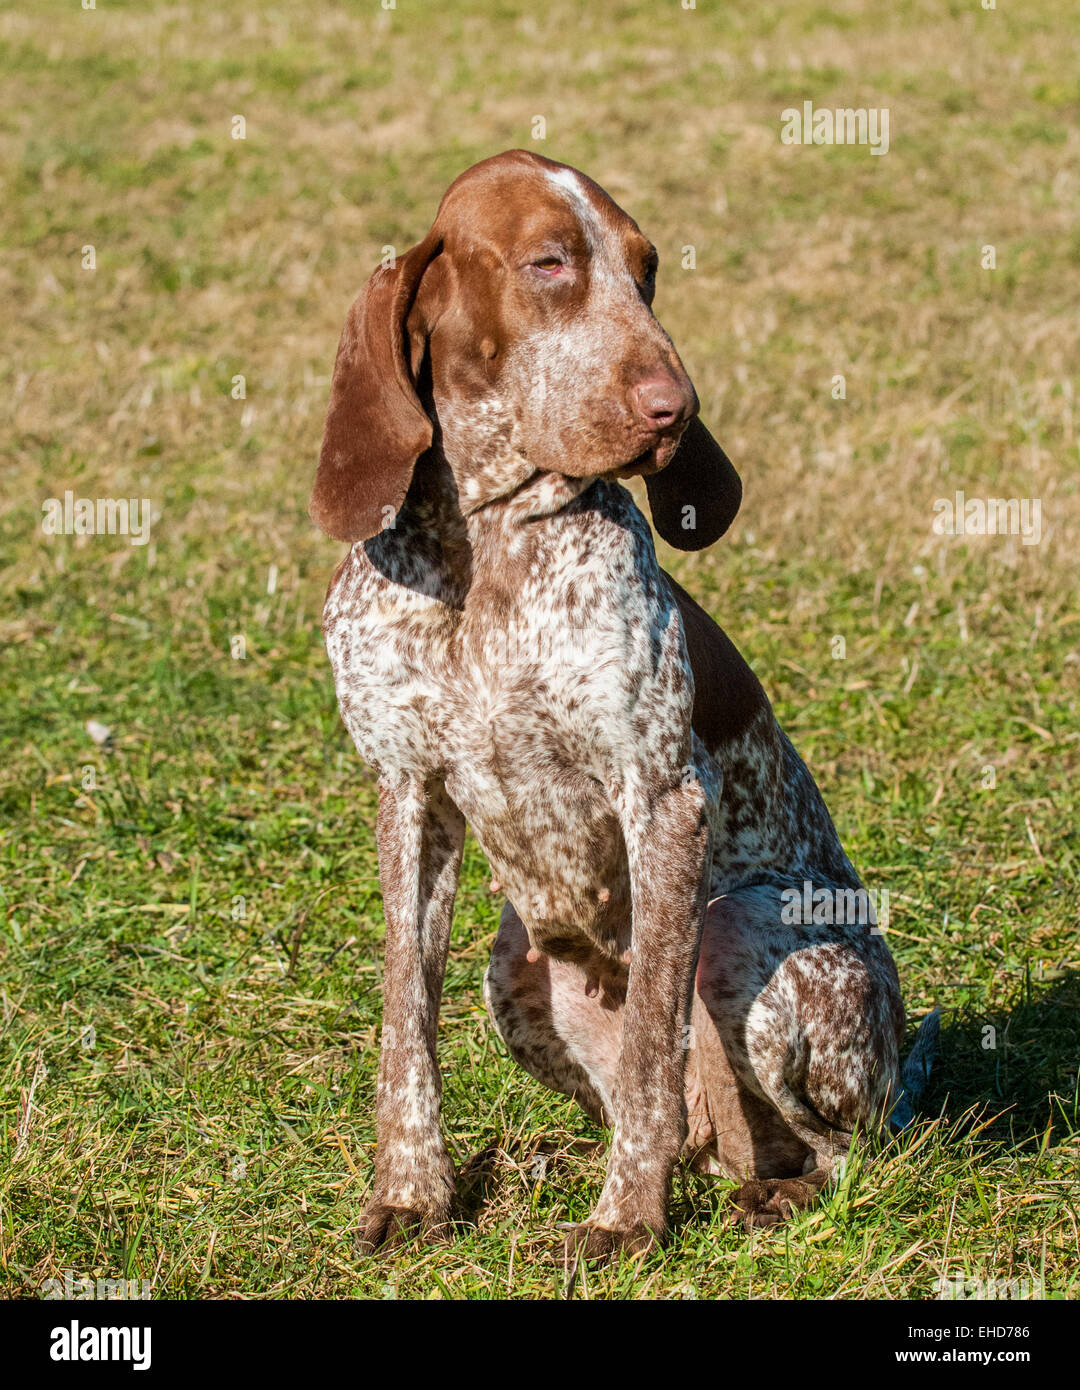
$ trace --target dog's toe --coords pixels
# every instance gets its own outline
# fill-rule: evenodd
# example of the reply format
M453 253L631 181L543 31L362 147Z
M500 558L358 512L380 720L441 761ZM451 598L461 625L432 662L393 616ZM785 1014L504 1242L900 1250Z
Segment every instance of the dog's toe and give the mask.
M662 1232L658 1234L641 1224L621 1229L611 1229L589 1222L585 1222L572 1227L558 1247L564 1261L569 1264L576 1258L588 1262L611 1261L621 1253L634 1258L657 1249L662 1245Z
M449 1218L435 1216L417 1208L391 1205L375 1199L366 1207L354 1236L353 1247L358 1254L372 1254L379 1250L390 1250L420 1235L426 1242L434 1243L447 1237L450 1226Z
M749 1179L732 1193L730 1219L741 1220L746 1229L763 1229L791 1219L798 1210L809 1205L820 1193L820 1185L796 1178L777 1179Z

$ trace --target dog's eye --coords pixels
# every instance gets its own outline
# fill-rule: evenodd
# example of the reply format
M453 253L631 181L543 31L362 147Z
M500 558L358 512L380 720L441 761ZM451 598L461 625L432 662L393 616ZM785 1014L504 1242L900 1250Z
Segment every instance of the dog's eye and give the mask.
M556 257L552 256L538 258L531 263L534 269L548 275L554 275L559 273L563 268L563 262Z

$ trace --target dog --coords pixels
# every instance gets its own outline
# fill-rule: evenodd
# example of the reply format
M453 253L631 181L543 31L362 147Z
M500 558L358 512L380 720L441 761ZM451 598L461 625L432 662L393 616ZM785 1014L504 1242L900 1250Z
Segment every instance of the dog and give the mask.
M453 1219L455 1172L440 1130L437 1018L467 820L507 898L483 989L490 1018L511 1054L529 1073L613 1129L604 1185L593 1213L566 1236L566 1249L590 1260L663 1242L675 1163L735 1179L734 1209L748 1225L772 1225L808 1203L837 1173L856 1133L876 1133L900 1095L899 1056L906 1021L895 964L873 920L790 922L786 906L807 881L847 902L863 891L813 779L776 721L758 680L719 627L658 564L649 525L622 481L642 476L655 529L672 547L699 551L725 533L741 504L740 477L700 420L697 394L670 339L652 313L658 254L633 220L586 175L532 153L514 150L476 164L451 184L423 241L375 272L349 311L337 355L309 515L327 535L352 544L329 584L323 627L341 715L361 755L378 773L377 843L386 928L383 1036L378 1076L376 1177L357 1238L366 1251L410 1234L443 1235Z

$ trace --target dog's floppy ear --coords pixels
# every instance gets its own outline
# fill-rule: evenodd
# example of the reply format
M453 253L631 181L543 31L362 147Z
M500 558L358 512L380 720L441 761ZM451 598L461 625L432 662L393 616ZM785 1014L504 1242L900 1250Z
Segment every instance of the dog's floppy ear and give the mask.
M732 463L696 416L687 426L671 462L660 472L645 477L654 528L669 545L687 552L705 548L726 532L738 512L742 494L741 480Z
M378 268L348 312L336 357L320 458L309 508L311 519L332 538L345 541L366 540L392 522L406 495L417 458L432 445L433 427L417 396L414 379L422 352L422 343L409 343L407 323L425 270L442 247L434 228L425 240L397 259L395 266Z

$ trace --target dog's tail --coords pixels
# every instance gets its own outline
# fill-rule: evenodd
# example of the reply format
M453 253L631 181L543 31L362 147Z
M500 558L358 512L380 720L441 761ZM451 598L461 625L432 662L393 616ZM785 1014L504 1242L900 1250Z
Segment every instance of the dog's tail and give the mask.
M894 1130L900 1131L906 1128L913 1122L917 1103L926 1086L933 1063L940 1029L940 1009L936 1008L924 1018L919 1028L911 1051L902 1069L900 1090L890 1116L890 1124Z

